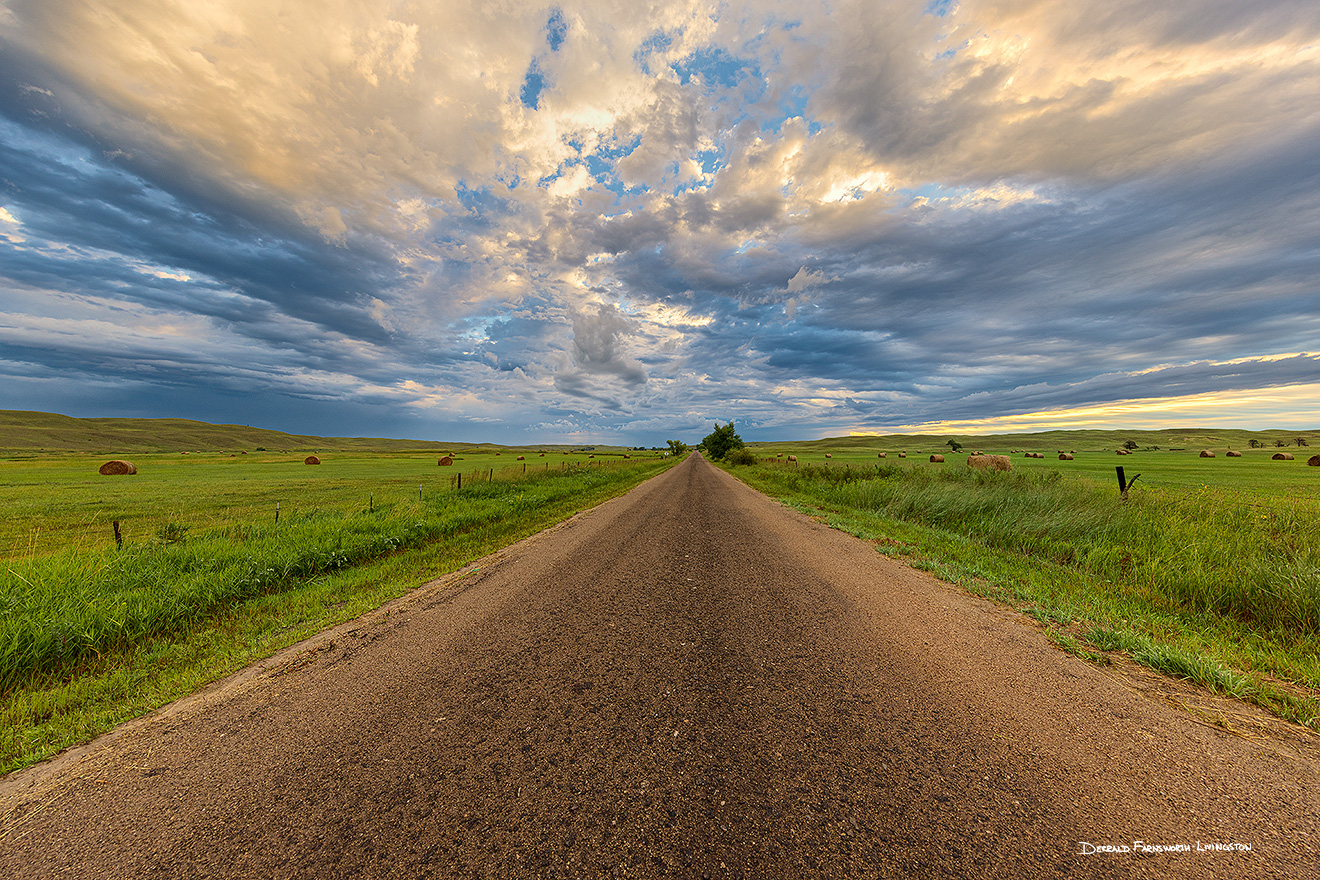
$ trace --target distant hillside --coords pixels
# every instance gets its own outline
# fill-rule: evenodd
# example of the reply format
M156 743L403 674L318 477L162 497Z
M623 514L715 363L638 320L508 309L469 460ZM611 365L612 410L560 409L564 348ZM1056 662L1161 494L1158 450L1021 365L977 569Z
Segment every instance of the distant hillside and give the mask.
M792 447L802 449L900 449L904 447L934 450L953 438L966 447L980 447L998 452L1010 449L1036 450L1071 449L1086 450L1115 449L1129 439L1141 448L1159 447L1163 449L1177 448L1248 449L1252 439L1267 447L1274 447L1279 440L1292 447L1296 438L1303 437L1309 446L1320 446L1320 429L1298 430L1275 429L1259 431L1197 427L1193 428L1174 428L1151 431L1099 430L1051 431L1032 433L994 434L981 435L960 433L908 435L858 435L807 441L754 443L758 447Z
M479 444L376 438L332 438L292 434L238 425L220 425L182 419L82 418L40 412L0 410L0 452L70 452L102 454L189 451L224 451L253 450L260 446L271 450L302 451L368 451L470 449Z

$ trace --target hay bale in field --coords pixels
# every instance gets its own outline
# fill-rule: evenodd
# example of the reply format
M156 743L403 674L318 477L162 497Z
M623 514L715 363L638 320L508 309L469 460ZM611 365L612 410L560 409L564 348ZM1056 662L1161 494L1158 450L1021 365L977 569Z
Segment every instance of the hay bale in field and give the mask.
M321 460L315 455L308 455L304 460L304 464L311 465L317 465L321 464Z
M538 452L538 457L544 457L545 455L545 453L544 452L540 452L539 454Z
M906 458L906 452L900 452L899 454L898 452L898 457L902 458Z
M943 463L945 460L944 456L939 454L932 454L929 460L933 463Z
M792 462L796 463L798 459L795 455L789 455L787 459L790 462Z
M106 462L98 468L98 472L102 475L132 475L137 473L137 469L135 465L130 462L123 460L112 460Z
M972 453L973 457L974 456L980 457L985 455L983 451L977 450Z
M1214 458L1216 457L1215 453L1209 450L1202 450L1199 454L1199 458Z
M1242 453L1231 450L1226 452L1226 457L1242 457Z
M518 461L523 461L525 460L525 456L520 455L516 457L517 462Z
M1067 461L1074 460L1074 455L1070 453L1064 452L1059 452L1059 460L1063 460Z
M1272 455L1272 460L1282 460L1287 461L1294 460L1294 457L1292 453L1284 452L1278 452Z
M825 453L825 458L829 459L832 458L832 454L828 453Z
M1115 454L1123 456L1129 455L1129 451L1125 449L1118 449Z
M438 466L452 466L454 462L454 459L452 455L446 455L438 458Z
M781 458L783 457L783 453L781 452L782 453L777 453L776 456L777 458Z
M1011 461L1006 455L974 455L968 457L967 464L970 468L1003 471L1008 471L1012 469Z
M877 456L878 458L883 459L887 457L887 453L883 452L879 452Z
M1320 466L1320 454L1311 456L1306 463L1309 466Z

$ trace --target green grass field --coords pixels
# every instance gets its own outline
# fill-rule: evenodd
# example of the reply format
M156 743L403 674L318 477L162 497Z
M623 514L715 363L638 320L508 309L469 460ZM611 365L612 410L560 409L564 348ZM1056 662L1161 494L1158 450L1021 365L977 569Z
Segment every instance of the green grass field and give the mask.
M1118 651L1145 665L1266 706L1284 717L1320 730L1320 467L1306 466L1308 447L1290 446L1294 461L1271 461L1275 448L1243 451L1243 458L1199 458L1200 448L1148 450L1117 457L1112 434L1106 448L1041 443L1037 437L1015 437L1002 446L973 437L959 455L930 443L846 440L832 444L753 444L755 453L770 462L731 469L750 485L876 544L877 549L1033 615L1061 647L1101 662ZM1049 457L1032 460L1013 453L1011 473L973 471L965 464L968 450L996 454L1039 449ZM1121 499L1114 467L1122 465L1128 478L1142 474L1126 501ZM1077 450L1073 461L1058 460L1058 449ZM928 461L932 452L946 455L944 464Z
M350 512L422 499L452 490L460 474L470 484L491 474L503 478L590 462L622 461L622 450L597 453L508 449L498 452L480 448L456 452L453 466L439 467L439 452L408 450L390 453L323 450L320 465L304 465L305 452L195 453L155 453L124 456L139 469L136 475L102 476L97 471L108 456L57 454L0 461L0 504L7 513L0 523L0 559L17 559L71 546L87 549L113 544L113 522L119 521L121 534L130 544L155 540L167 531L186 534L238 522L255 524L273 520L278 503L282 518L308 511ZM627 452L634 460L655 459L658 453Z

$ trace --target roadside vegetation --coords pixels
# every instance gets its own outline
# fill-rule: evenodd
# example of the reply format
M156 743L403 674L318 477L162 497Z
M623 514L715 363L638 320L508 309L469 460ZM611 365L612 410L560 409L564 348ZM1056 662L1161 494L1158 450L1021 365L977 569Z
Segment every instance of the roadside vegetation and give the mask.
M1116 459L1113 444L1102 450L1068 449L1074 459L1013 457L1011 472L970 469L962 457L938 464L927 455L844 442L829 454L824 443L786 464L788 444L755 446L757 464L732 471L756 488L876 544L876 549L1032 615L1060 647L1102 664L1119 652L1149 667L1267 707L1282 716L1320 731L1320 468L1307 468L1303 461L1271 462L1272 445L1238 459L1203 459L1194 451L1147 451ZM1115 466L1143 475L1124 501L1119 497ZM960 438L957 445L986 453L1008 453L976 438ZM955 448L946 442L925 444L927 454Z
M351 619L439 576L629 489L675 463L649 454L579 450L548 461L532 450L525 461L487 450L460 456L454 465L438 469L435 455L325 455L321 466L306 466L298 456L258 453L242 457L137 456L139 474L103 478L85 455L0 463L0 501L18 514L4 519L0 543L5 549L0 578L0 773L26 766L345 619ZM112 539L111 522L121 522L122 547Z

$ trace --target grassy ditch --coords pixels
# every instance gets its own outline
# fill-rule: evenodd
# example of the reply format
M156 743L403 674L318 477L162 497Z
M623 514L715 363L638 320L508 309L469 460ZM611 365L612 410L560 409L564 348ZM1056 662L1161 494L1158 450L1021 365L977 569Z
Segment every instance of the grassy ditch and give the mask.
M0 773L30 764L335 623L358 615L404 593L426 579L445 573L627 490L673 464L651 459L643 461L582 464L525 473L508 471L505 478L467 484L461 489L348 511L304 509L276 521L240 519L201 530L163 531L154 540L9 558L0 569Z
M1061 647L1102 663L1108 652L1120 651L1150 667L1262 705L1287 718L1320 731L1320 502L1313 495L1270 498L1202 485L1192 490L1147 488L1120 502L1115 488L1052 469L1015 469L1012 473L886 465L851 467L807 466L755 466L733 469L743 481L877 545L878 550L1033 615Z

